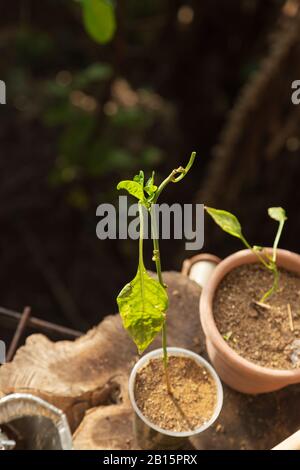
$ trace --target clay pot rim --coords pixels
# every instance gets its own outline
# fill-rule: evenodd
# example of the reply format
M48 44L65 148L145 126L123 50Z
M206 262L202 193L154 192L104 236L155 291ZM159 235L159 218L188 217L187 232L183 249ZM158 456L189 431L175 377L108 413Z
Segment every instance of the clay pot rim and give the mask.
M252 264L258 261L256 256L250 250L247 249L238 251L227 257L218 264L212 274L207 284L203 289L200 298L200 317L202 326L205 334L219 351L231 362L235 363L235 366L239 366L251 372L255 372L257 375L281 378L295 379L295 382L299 382L300 372L300 368L288 370L289 369L275 369L258 365L243 357L231 348L221 335L214 320L213 311L213 302L214 294L222 279L233 269L244 264ZM290 251L282 249L277 249L277 265L285 268L300 275L300 255ZM294 265L294 270L285 266L290 263ZM272 253L272 248L265 248L264 251ZM209 327L209 335L206 333Z

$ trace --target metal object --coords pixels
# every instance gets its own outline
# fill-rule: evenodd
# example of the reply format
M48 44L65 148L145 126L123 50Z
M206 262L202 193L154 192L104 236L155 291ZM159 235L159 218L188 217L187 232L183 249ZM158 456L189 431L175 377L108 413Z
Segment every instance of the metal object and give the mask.
M22 314L11 310L0 307L0 323L8 327L15 329L15 333L10 345L7 355L7 361L9 362L13 357L16 351L21 338L28 326L39 331L54 335L60 337L75 339L81 336L82 332L65 327L34 317L30 316L31 312L30 307L25 308ZM15 326L17 322L17 327Z
M15 353L20 340L24 330L25 330L27 324L31 313L31 311L30 307L25 307L25 308L22 314L16 330L12 340L7 354L7 359L6 357L7 362L11 361Z
M0 448L9 449L13 448L31 450L72 450L72 438L68 423L65 415L62 411L45 401L33 395L17 393L6 396L0 399L0 425L5 431L0 434ZM7 437L10 432L13 435L14 439Z
M16 445L16 441L12 440L10 440L6 434L0 429L0 450L12 450Z
M27 326L38 330L42 332L56 334L60 336L70 337L72 339L79 337L84 333L80 331L69 328L31 316L28 321ZM20 321L22 315L18 312L8 309L0 307L0 318L2 323L6 326L15 329L15 325Z

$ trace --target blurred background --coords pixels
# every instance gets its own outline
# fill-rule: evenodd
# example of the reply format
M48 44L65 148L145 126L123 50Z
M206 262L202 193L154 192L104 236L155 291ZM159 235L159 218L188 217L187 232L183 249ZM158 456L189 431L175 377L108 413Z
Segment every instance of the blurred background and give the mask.
M115 298L121 287L135 275L138 245L134 241L98 240L96 236L96 207L103 202L116 202L118 180L131 178L140 168L149 173L155 169L158 181L177 166L186 163L192 150L196 150L198 155L193 171L180 184L169 186L163 197L165 202L198 202L233 211L239 218L249 241L258 245L272 245L276 227L267 216L267 207L275 205L285 206L289 219L280 245L299 252L300 106L291 104L291 82L300 78L300 22L297 0L209 0L114 0L15 0L0 3L0 77L7 85L7 105L0 105L0 254L0 305L18 311L29 304L35 316L83 331L117 310ZM207 220L204 251L224 256L241 247L238 240L230 238ZM162 242L162 264L164 270L180 270L183 259L196 253L184 251L184 241ZM152 268L150 243L146 256L147 267Z

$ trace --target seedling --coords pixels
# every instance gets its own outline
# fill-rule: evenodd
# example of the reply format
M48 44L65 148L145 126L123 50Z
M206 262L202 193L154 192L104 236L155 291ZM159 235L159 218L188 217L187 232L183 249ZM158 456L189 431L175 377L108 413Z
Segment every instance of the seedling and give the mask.
M241 225L238 219L232 213L222 210L205 207L205 210L222 229L233 236L238 238L242 241L244 245L254 253L265 268L272 272L273 276L273 285L262 297L260 301L262 304L277 290L279 281L279 272L276 261L277 251L278 244L281 236L284 224L287 219L286 214L284 209L280 207L273 207L268 209L268 215L279 223L278 229L276 235L273 246L273 252L271 256L264 252L262 247L250 245L243 235Z
M155 213L155 206L161 193L169 183L177 183L182 180L191 168L197 154L193 152L186 167L180 167L172 171L169 175L159 186L155 185L153 171L151 176L145 183L143 170L131 180L122 181L118 184L117 189L125 189L130 194L138 199L140 228L139 229L139 257L137 273L134 279L122 289L117 298L119 310L125 328L128 332L137 346L139 353L142 353L151 343L157 334L162 330L162 337L163 359L168 391L170 391L167 368L168 360L166 338L166 313L168 306L168 297L165 285L163 281L162 274L160 252ZM156 266L157 280L151 277L147 272L143 261L144 213L145 209L150 212L153 246L153 260Z

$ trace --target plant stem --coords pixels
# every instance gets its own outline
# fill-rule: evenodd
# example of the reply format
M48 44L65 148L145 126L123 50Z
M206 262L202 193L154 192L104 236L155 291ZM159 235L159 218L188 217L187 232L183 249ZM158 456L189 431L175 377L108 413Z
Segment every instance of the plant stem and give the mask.
M150 212L151 216L151 223L153 243L153 248L154 258L158 280L162 287L166 290L166 287L163 281L162 275L160 255L159 240L158 238L155 209L154 210L155 206L151 206ZM164 367L167 389L168 393L171 393L171 388L168 371L168 363L167 340L167 336L166 321L165 319L162 329L162 337L163 359Z
M252 253L256 255L256 256L259 260L264 266L265 267L269 270L271 269L271 267L259 253L255 250L253 248L247 241L244 237L243 235L241 238L241 239L244 244Z
M156 219L155 209L155 205L161 193L166 186L171 182L176 183L183 179L188 172L192 166L196 156L196 152L192 152L188 163L185 168L181 167L174 169L164 181L159 186L151 203L150 209L152 234L153 242L153 258L155 262L158 279L159 282L164 289L166 289L162 276L159 242ZM162 329L162 337L163 359L164 367L167 389L168 393L172 393L171 388L168 371L168 363L167 340L166 320L165 319ZM174 176L179 175L177 178Z
M263 303L278 289L279 273L276 264L274 260L274 252L276 253L276 247L273 252L273 260L268 263L264 259L247 241L242 235L241 239L246 247L252 251L257 257L264 267L273 273L274 278L272 287L263 295L259 302ZM275 255L275 259L276 261L276 254ZM279 242L279 237L278 240Z
M276 252L279 241L284 224L284 221L280 223L279 227L273 247L273 254L272 259L269 263L265 261L261 255L255 250L250 245L244 237L241 238L246 247L252 251L257 257L264 266L266 268L273 273L274 278L272 287L263 295L259 302L263 303L277 290L279 282L279 272L276 265Z
M264 294L260 301L262 303L263 303L277 290L279 282L279 272L277 268L276 264L275 264L272 270L274 278L272 287Z
M280 221L278 229L274 243L273 248L273 258L272 258L274 263L276 263L277 249L278 245L281 235L285 223L285 219L284 219Z
M176 183L178 182L185 177L185 176L191 168L194 162L196 156L196 152L194 150L191 154L189 161L187 165L184 169L180 168L177 170L175 171L181 170L179 171L180 175L176 178L175 178L173 182Z
M173 170L172 171L166 179L161 183L156 192L153 201L154 205L156 203L159 196L165 187L171 182L176 183L183 179L188 172L191 168L195 159L196 155L196 152L192 152L188 163L186 167L185 168L181 167L178 168ZM178 174L180 175L175 178L176 177L174 176Z
M167 391L170 395L172 393L171 388L170 380L169 379L168 366L168 362L167 343L167 338L166 325L166 321L165 321L162 328L162 338L163 358L164 368L166 383L167 387Z
M139 243L139 268L143 267L144 263L143 258L143 248L144 228L144 217L142 204L140 202L138 203L139 213L140 226Z

